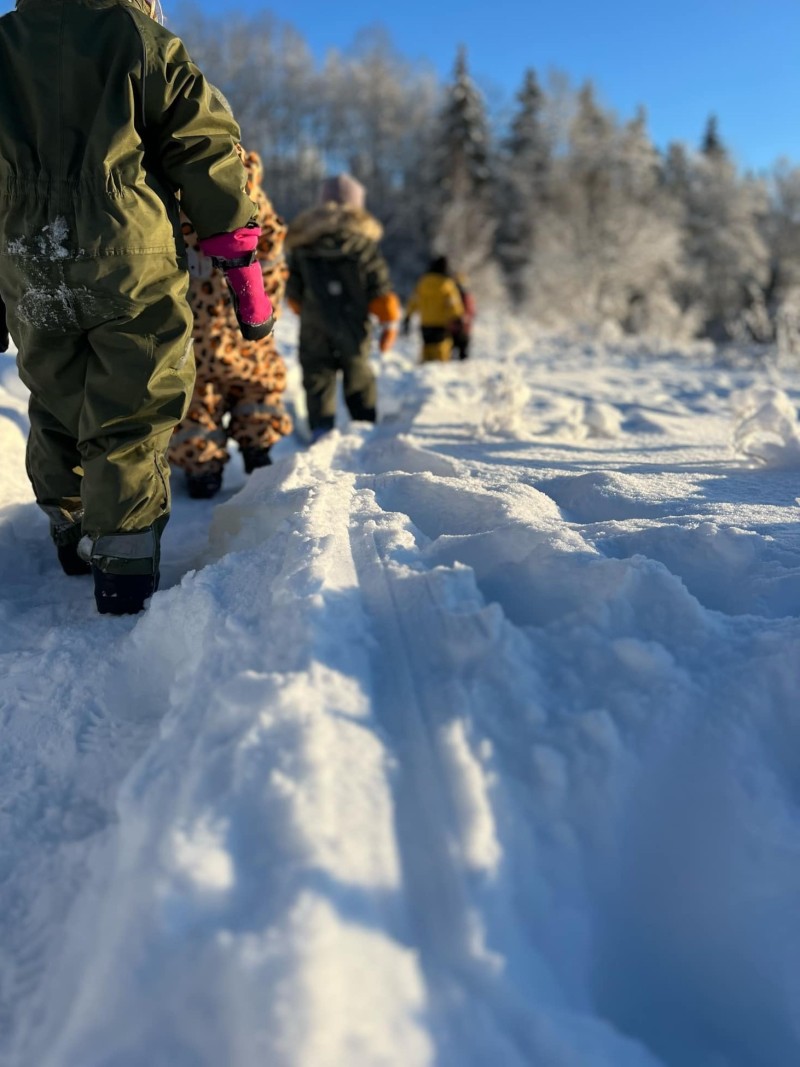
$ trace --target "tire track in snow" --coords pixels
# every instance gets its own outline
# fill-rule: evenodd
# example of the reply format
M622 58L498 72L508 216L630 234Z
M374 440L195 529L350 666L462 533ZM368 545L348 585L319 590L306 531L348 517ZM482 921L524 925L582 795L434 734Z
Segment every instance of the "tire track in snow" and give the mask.
M514 633L497 607L487 607L476 586L472 569L456 563L439 567L414 545L412 533L398 534L398 522L407 528L410 514L432 536L447 542L449 529L457 533L461 545L509 523L507 509L490 492L462 492L457 503L447 477L426 474L425 468L441 471L449 460L409 447L402 456L417 478L400 471L359 478L360 504L351 517L351 539L359 584L381 651L373 657L376 713L388 734L400 768L395 792L397 837L403 865L405 891L427 980L438 1046L437 1064L482 1066L486 1063L567 1065L573 1063L583 1034L604 1029L560 1005L565 1031L558 1034L536 1001L549 980L532 961L504 976L509 961L500 953L515 952L489 915L518 904L496 880L504 859L495 827L496 800L493 796L490 744L480 725L488 690L497 709L518 717L517 745L539 725L518 682L522 664L511 654ZM607 1064L652 1064L650 1058L609 1031L596 1038L610 1048ZM521 898L537 879L535 869L522 866L512 895ZM389 470L385 458L366 447L360 468ZM482 676L487 691L477 696L470 681ZM503 772L512 769L515 755L505 752ZM518 938L527 922L523 909ZM552 990L546 999L560 1001Z
M171 688L169 712L158 738L127 778L118 803L120 820L99 875L74 912L76 931L58 969L82 974L81 988L61 1019L52 1012L43 1066L137 1067L144 1062L262 1067L338 1067L342 1062L391 1067L399 1054L410 1066L427 1067L433 1062L425 1020L424 988L408 937L392 831L388 754L371 718L361 602L352 566L347 521L355 476L327 468L328 445L264 475L272 484L268 508L256 482L219 513L212 539L221 558L149 612L148 644L171 631L182 613L207 621L211 631L198 640L198 653L214 662ZM90 924L98 933L96 946L81 944L81 932ZM118 1005L125 1005L124 1023L114 1022ZM135 970L119 964L136 958Z
M424 576L407 577L413 588L401 590L387 568L380 529L373 520L360 515L352 528L354 557L361 589L380 650L373 665L377 717L388 733L399 767L395 792L396 830L404 877L404 889L418 946L433 996L434 1012L440 1016L438 1038L453 1056L458 1046L456 1034L470 1023L455 1009L457 985L471 981L471 972L480 966L474 954L474 916L454 852L459 844L446 773L432 735L430 697L415 680L420 654L430 652L432 632L420 623L435 605ZM412 636L402 621L406 611L416 632ZM475 1063L490 1050L477 1046ZM391 542L397 532L392 525L385 533ZM437 634L432 647L440 648Z

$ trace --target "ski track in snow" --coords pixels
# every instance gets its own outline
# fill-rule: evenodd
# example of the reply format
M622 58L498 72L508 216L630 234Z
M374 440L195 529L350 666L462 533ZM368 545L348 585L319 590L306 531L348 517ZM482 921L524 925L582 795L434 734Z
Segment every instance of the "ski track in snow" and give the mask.
M61 576L24 476L25 397L8 358L0 361L0 437L7 457L0 492L0 713L4 740L0 784L0 1067L340 1067L484 1067L786 1067L799 1059L800 727L796 721L800 636L797 373L696 353L601 349L486 323L468 365L416 367L403 351L382 361L382 426L352 426L305 451L282 442L275 466L246 480L234 458L219 507L187 500L176 478L174 519L165 538L164 587L140 619L110 620L94 615L89 583Z

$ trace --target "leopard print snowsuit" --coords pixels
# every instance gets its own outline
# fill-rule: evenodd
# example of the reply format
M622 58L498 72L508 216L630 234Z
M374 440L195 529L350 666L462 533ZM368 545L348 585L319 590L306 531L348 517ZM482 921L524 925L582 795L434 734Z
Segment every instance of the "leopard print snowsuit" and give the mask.
M229 458L225 444L230 437L243 449L266 449L292 430L292 423L283 406L282 396L286 387L286 368L273 336L257 342L246 342L241 335L223 274L199 250L196 232L184 216L182 226L188 254L191 279L189 298L194 317L194 343L197 371L196 384L187 416L176 429L170 444L170 461L191 475L221 470ZM279 315L287 274L282 250L286 229L261 186L263 169L259 155L239 150L248 173L248 196L256 203L262 232L257 253L267 291Z

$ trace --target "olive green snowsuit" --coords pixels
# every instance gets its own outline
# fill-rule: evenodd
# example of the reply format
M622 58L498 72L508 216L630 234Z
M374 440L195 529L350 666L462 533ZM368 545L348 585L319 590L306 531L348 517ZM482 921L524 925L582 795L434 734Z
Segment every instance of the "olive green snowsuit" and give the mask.
M337 372L342 371L345 400L353 419L375 421L376 383L368 358L370 347L370 314L378 300L392 293L388 268L378 246L383 231L381 225L365 210L329 203L311 209L298 217L290 226L286 243L289 271L286 297L301 317L299 352L311 429L331 429L335 422Z
M19 374L31 393L27 467L37 500L50 517L55 542L71 543L88 534L94 543L93 563L116 573L153 573L157 568L159 534L169 514L169 471L165 456L172 429L183 418L194 380L187 274L177 199L203 237L234 230L251 222L256 212L245 192L246 174L235 150L240 130L192 62L181 41L148 17L146 0L19 0L16 11L0 19L0 288L18 351Z

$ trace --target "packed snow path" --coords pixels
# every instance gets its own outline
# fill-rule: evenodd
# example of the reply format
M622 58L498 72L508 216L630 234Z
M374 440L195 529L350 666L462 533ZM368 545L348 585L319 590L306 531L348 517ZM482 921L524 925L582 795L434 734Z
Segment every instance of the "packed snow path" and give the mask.
M794 411L798 376L700 353L652 355L581 347L486 328L473 363L419 368L401 355L383 362L383 426L350 428L303 452L287 442L278 463L247 481L232 468L219 507L187 501L177 481L175 517L165 540L165 588L138 620L96 617L89 583L61 576L24 476L25 399L8 358L0 366L0 582L0 715L0 1066L5 1067L596 1067L784 1067L800 1061L800 730L797 699L800 670L800 436Z

